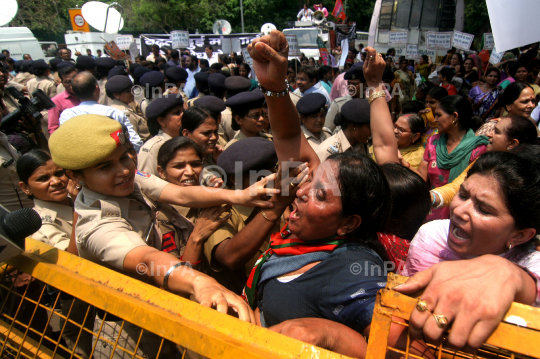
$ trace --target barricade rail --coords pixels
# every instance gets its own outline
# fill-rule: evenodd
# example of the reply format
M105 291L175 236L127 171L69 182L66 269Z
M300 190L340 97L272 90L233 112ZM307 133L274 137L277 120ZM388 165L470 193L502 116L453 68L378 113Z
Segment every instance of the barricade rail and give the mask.
M239 320L178 296L34 240L27 237L25 252L2 265L0 279L0 293L2 300L0 311L0 358L102 358L106 357L123 358L144 358L140 348L149 342L157 343L152 350L145 350L158 358L196 358L202 356L212 358L348 358L336 353L304 343ZM136 330L138 340L131 341L119 336L117 340L111 340L109 320L115 320L119 329L132 333Z
M429 345L435 358L445 358L452 359L463 358L469 359L484 358L488 359L499 358L540 358L540 309L514 302L496 330L484 344L475 354L471 354L451 349L446 346L446 332L441 344L437 346ZM417 303L420 293L413 298L391 290L396 286L405 282L407 278L389 273L386 289L380 290L377 296L370 332L370 338L368 342L367 359L377 359L384 358L390 353L400 353L405 359L412 358L422 358L409 352L410 348L411 338L407 335L407 347L403 350L388 345L388 338L391 324L407 326L411 314ZM404 322L395 319L402 319Z

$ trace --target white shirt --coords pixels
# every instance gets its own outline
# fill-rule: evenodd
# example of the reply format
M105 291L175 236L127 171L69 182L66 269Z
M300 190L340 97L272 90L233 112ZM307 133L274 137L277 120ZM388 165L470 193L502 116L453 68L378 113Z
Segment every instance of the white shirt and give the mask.
M210 67L213 64L218 62L218 56L219 54L215 52L213 52L211 57L209 59L206 53L204 54L204 58L208 60Z
M313 19L314 12L310 9L308 8L307 10L303 9L301 9L297 15L297 18L300 18L300 21L312 21Z
M195 74L201 71L199 67L194 71L192 71L188 68L186 68L187 74L188 72L188 76L184 89L184 91L189 98L191 98L191 94L193 90L195 87L195 83L194 74Z
M125 125L130 136L130 140L138 153L143 144L143 142L128 119L123 112L115 108L98 104L96 101L83 101L77 106L64 110L59 119L60 126L73 117L86 114L93 114L106 116Z

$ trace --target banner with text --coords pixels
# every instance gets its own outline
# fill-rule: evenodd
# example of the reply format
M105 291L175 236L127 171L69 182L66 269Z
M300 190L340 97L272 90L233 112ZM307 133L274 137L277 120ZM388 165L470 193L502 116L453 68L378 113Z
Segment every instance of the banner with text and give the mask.
M487 50L492 50L494 47L494 38L492 33L484 33L484 46L483 48Z
M450 49L452 41L452 32L426 32L426 48L431 49Z
M221 54L225 53L222 48L222 37L226 39L233 38L238 39L241 49L247 48L247 46L260 34L250 33L246 33L242 34L219 35L211 34L189 34L189 46L186 47L190 52L200 58L204 58L205 54L204 49L208 45L212 46L215 53ZM140 36L141 42L141 55L148 56L151 52L151 46L156 43L164 52L163 48L172 48L172 42L169 34L143 34Z
M418 50L418 45L416 44L407 44L406 51L406 57L410 59L414 59L419 57Z
M288 43L289 47L289 52L288 56L292 57L301 56L301 52L298 46L296 35L285 35L285 37Z
M474 38L474 35L465 33L458 31L454 30L453 38L452 42L452 46L458 49L467 50L469 50Z
M116 38L116 43L119 49L122 50L129 50L130 48L131 43L135 42L134 41L133 35L117 35Z
M408 31L390 31L389 34L389 44L407 44L408 35Z
M170 37L173 49L186 48L189 46L189 31L176 30L175 31L171 31Z
M494 65L499 63L501 60L504 54L504 50L503 52L497 52L496 48L494 47L492 52L490 56L489 62Z
M249 65L252 66L253 64L253 60L249 54L248 50L243 48L241 52L245 62Z

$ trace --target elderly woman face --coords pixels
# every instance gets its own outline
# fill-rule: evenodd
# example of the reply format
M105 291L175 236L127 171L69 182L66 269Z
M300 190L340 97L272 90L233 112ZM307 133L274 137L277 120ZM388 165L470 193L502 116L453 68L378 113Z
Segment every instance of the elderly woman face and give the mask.
M398 149L404 149L410 146L420 135L412 133L408 122L407 115L399 117L396 121L394 125L394 133L396 137L398 144Z
M448 245L455 252L464 256L477 256L487 254L503 254L507 249L511 240L520 232L516 229L515 220L511 215L504 201L504 196L499 183L493 176L477 174L475 173L464 182L450 205L450 225L448 237Z
M343 225L346 220L342 215L342 205L338 179L339 168L339 164L331 160L326 160L319 166L312 179L303 185L297 192L297 197L293 204L294 209L291 213L289 219L289 228L292 233L303 240L311 240L329 237L336 234Z
M506 105L507 113L520 116L529 117L534 109L535 107L535 99L534 90L529 87L525 87L521 92L519 97L512 104Z

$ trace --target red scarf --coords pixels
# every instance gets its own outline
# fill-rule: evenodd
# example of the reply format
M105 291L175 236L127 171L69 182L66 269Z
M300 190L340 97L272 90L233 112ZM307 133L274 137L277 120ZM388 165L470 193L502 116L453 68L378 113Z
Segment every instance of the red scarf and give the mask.
M383 233L377 233L379 242L382 244L388 257L394 264L396 273L400 273L404 267L406 262L410 244L410 241L401 238L391 234Z
M256 291L262 266L270 256L274 253L281 256L286 255L299 255L316 252L327 251L332 251L339 246L348 242L347 237L334 235L326 238L310 241L306 241L296 238L288 239L291 233L286 224L280 232L272 234L268 249L258 258L251 272L243 291L242 296L250 305L253 309L256 307L255 302Z

